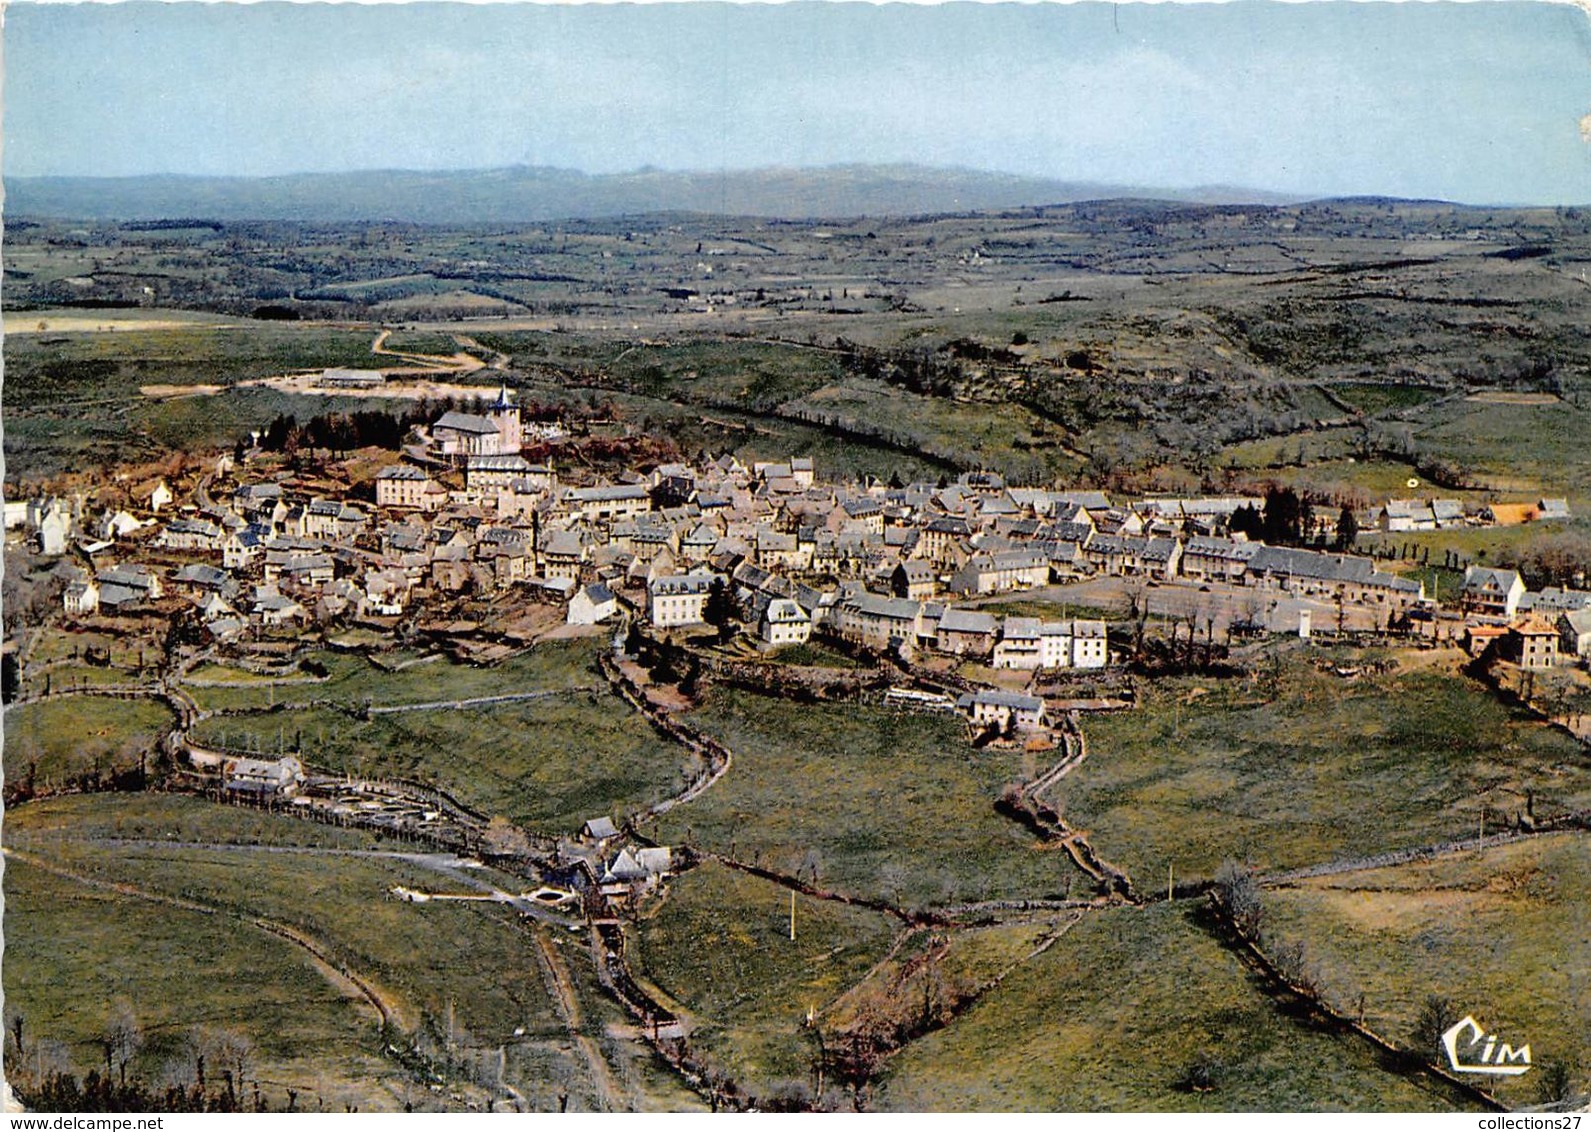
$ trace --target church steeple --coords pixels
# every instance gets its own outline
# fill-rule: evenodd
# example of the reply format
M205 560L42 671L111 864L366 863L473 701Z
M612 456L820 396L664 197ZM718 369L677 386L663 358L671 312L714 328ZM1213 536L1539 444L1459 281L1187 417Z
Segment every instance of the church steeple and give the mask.
M519 407L510 400L506 382L500 385L498 398L490 408L490 418L496 422L499 433L499 452L503 454L518 454L522 448L523 438Z

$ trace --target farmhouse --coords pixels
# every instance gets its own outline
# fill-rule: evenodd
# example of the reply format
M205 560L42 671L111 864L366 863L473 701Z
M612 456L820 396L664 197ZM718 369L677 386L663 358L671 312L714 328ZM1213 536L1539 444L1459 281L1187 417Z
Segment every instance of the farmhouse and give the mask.
M1000 638L994 647L992 665L996 668L1019 669L1036 669L1044 666L1042 622L1037 618L1008 617L1001 627Z
M595 583L578 589L570 600L566 615L566 623L573 625L594 625L613 617L617 611L617 599L610 589L602 583Z
M1505 647L1509 656L1525 669L1544 669L1552 667L1557 661L1560 635L1558 629L1542 615L1530 614L1510 625L1505 641Z
M1071 646L1070 667L1082 669L1097 669L1106 667L1109 659L1107 627L1103 620L1077 620L1070 623L1070 636ZM1068 623L1055 623L1064 627Z
M99 572L97 579L100 591L99 607L115 611L158 600L163 594L163 588L159 577L153 571L141 566L119 566Z
M1583 608L1559 613L1556 623L1560 636L1560 651L1565 655L1582 659L1591 658L1591 609Z
M369 390L382 385L385 381L384 371L341 368L327 368L322 371L316 383L320 388Z
M63 594L63 608L66 616L93 616L99 609L100 593L99 586L92 578L69 583Z
M223 765L223 788L229 793L266 798L289 797L296 793L304 778L302 767L297 759L289 756L274 760L243 758L229 759Z
M991 690L986 690L961 696L957 701L957 708L966 715L975 727L996 727L1002 730L1033 731L1043 728L1046 724L1045 706L1041 698L1022 694Z
M938 624L936 643L939 650L948 653L981 657L989 656L994 646L998 623L992 614L972 610L946 609Z
M1381 531L1391 533L1445 529L1465 525L1465 517L1462 502L1452 499L1433 499L1428 501L1420 500L1390 500L1376 513L1375 522Z

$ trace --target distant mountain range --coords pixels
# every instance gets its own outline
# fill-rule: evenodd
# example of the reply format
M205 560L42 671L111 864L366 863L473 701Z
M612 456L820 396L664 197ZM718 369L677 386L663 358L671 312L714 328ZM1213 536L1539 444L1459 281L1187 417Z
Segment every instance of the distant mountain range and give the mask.
M1253 190L1216 186L1182 190L1054 180L960 169L904 165L850 165L805 169L777 168L719 173L646 170L597 176L563 169L523 167L466 171L369 171L251 178L159 175L120 178L14 177L5 179L5 213L14 216L138 220L184 217L225 221L284 220L317 222L396 221L435 224L518 223L675 211L795 219L914 215L1023 207L1112 198L1141 198L1211 204L1236 203L1285 204L1301 199Z

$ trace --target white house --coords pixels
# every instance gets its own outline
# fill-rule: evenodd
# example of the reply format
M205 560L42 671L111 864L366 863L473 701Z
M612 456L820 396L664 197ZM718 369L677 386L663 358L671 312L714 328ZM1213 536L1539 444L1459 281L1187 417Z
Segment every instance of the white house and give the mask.
M69 584L63 595L63 611L69 616L91 616L97 613L99 605L100 589L94 580L88 579Z
M975 726L985 727L990 725L1022 731L1038 730L1046 725L1045 705L1041 698L1022 694L993 690L984 690L961 696L957 701L957 708L965 714Z
M617 599L610 589L602 583L594 583L578 590L570 599L565 622L572 625L595 625L615 615L617 611Z
M71 516L67 510L58 504L53 503L45 511L39 522L37 534L40 552L50 557L65 554L72 525Z
M803 643L810 638L812 627L811 615L794 600L779 597L769 602L762 621L761 632L763 640L772 645L779 646Z
M174 495L168 484L162 479L150 488L147 496L149 508L152 512L158 512L173 502Z
M1460 594L1461 608L1466 612L1513 618L1527 589L1517 571L1470 565L1466 570Z
M1077 620L1072 623L1072 647L1071 666L1076 668L1091 669L1104 668L1108 662L1108 641L1106 623L1100 620Z
M714 581L722 576L709 570L678 575L663 575L654 579L649 585L650 617L653 626L663 628L704 623L706 601Z

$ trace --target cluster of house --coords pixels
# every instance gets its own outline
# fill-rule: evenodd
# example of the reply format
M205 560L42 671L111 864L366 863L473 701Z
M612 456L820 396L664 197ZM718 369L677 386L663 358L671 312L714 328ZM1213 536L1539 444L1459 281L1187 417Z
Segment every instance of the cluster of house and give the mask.
M400 618L431 597L522 587L561 604L572 624L599 624L629 606L661 630L703 624L716 585L726 591L741 621L769 646L798 644L819 630L878 649L928 649L981 658L1005 668L1096 668L1109 662L1103 623L992 617L954 602L1097 574L1228 583L1401 612L1426 603L1422 583L1378 569L1368 557L1265 545L1227 532L1234 513L1263 503L1248 497L1153 498L1119 506L1099 492L1012 487L994 473L974 472L941 484L840 484L818 480L811 459L745 463L732 456L624 473L607 482L568 481L549 463L532 463L522 452L528 433L505 389L480 413L448 411L400 458L378 472L361 503L332 488L286 475L251 482L228 458L182 506L163 481L140 490L137 513L119 509L87 522L81 505L46 499L29 502L20 517L47 553L63 553L75 537L96 568L72 577L62 600L69 616L134 612L165 602L190 602L214 637L317 620ZM1433 500L1432 516L1452 514Z
M1460 499L1424 499L1390 500L1374 513L1375 527L1384 532L1394 533L1428 531L1480 526L1509 526L1527 523L1565 520L1571 516L1566 498L1543 498L1532 503L1491 503L1467 509Z
M1468 649L1477 656L1491 650L1523 667L1536 670L1550 668L1559 663L1591 660L1591 592L1553 587L1530 593L1516 570L1473 566L1467 568L1459 596L1460 611L1466 616L1465 636Z
M566 866L583 868L596 883L597 890L610 900L621 900L652 890L674 870L673 851L669 846L626 845L624 835L611 818L604 816L584 822L577 840L560 842L559 862Z

